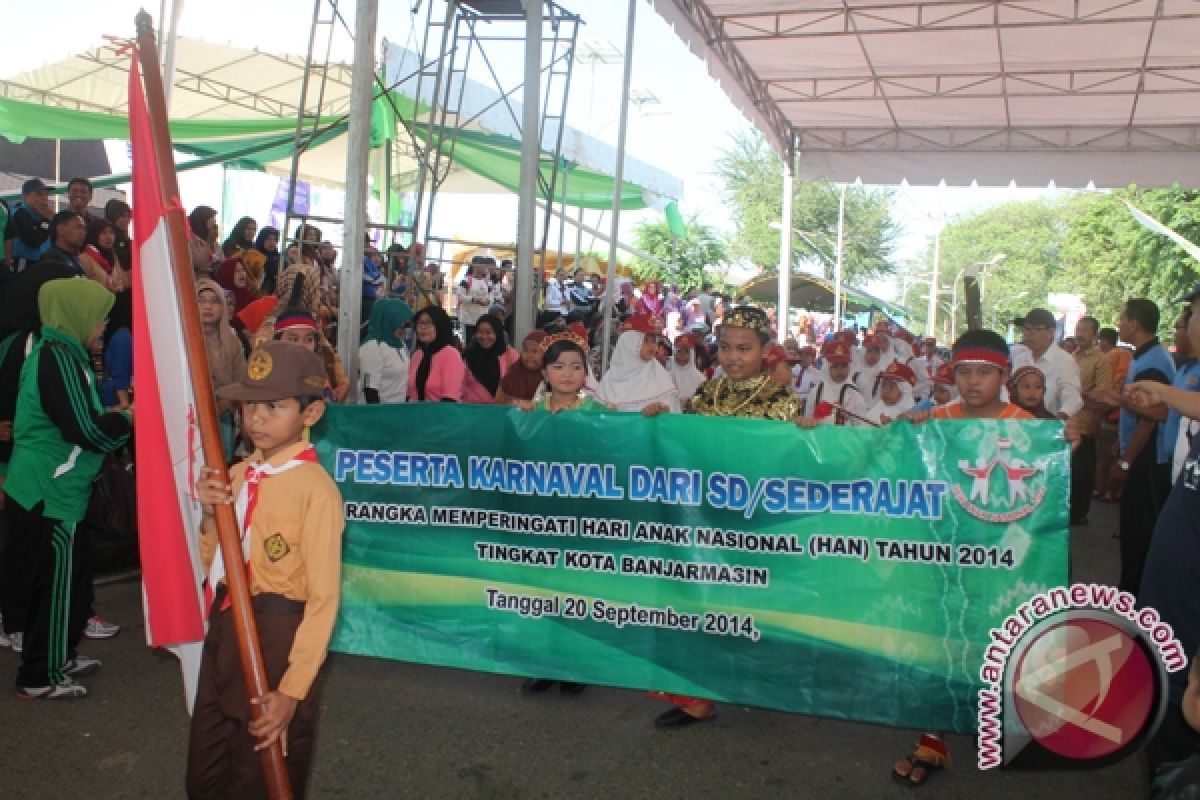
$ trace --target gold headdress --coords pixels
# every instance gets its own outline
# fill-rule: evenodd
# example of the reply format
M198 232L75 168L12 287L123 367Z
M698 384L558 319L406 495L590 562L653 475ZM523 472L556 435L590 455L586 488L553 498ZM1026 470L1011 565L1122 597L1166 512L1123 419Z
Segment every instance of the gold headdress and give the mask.
M722 324L728 326L746 328L765 335L770 336L773 332L773 327L766 313L762 309L751 306L738 306L729 311L723 318Z

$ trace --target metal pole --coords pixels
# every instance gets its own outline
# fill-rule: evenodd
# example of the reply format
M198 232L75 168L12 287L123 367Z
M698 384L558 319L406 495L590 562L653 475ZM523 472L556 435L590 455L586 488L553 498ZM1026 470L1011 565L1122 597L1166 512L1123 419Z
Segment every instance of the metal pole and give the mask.
M54 183L56 191L54 193L53 199L55 214L60 210L60 203L61 193L58 189L61 182L61 140L56 138L54 152Z
M601 345L602 359L601 373L607 372L611 338L613 325L612 312L613 307L620 211L623 183L623 175L634 42L636 6L637 0L629 0L620 108L614 184L611 232L603 308L603 337Z
M932 337L936 335L936 326L937 304L939 292L938 282L940 278L939 274L940 262L940 241L941 227L935 234L935 245L929 296L926 332L926 336Z
M784 162L783 172L782 208L780 238L780 254L778 272L777 318L777 340L781 343L787 338L790 304L790 287L792 256L792 226L794 183L793 169L790 160Z
M540 98L543 0L526 0L526 29L522 119L522 130L515 285L514 329L516 340L521 342L532 329L534 314L533 282L536 226L536 209L540 160L539 120L541 107Z
M347 156L343 261L341 271L341 296L338 315L339 322L338 351L351 385L357 381L357 363L361 314L361 295L370 141L370 120L375 80L374 59L378 5L377 0L365 0L356 5L354 37L354 49Z
M846 184L842 184L839 202L839 211L837 231L837 246L835 268L834 326L835 331L841 330L842 325L843 279L843 258L844 220L846 189Z
M172 270L177 297L152 298L153 302L177 303L190 381L193 386L199 443L206 467L227 472L199 314L195 301L196 291L187 245L187 220L177 200L179 192L170 138L168 117L151 18L143 11L137 15L138 51L153 142L147 143L159 173L157 177L169 243L166 263L159 266ZM226 567L226 583L245 691L249 698L264 698L270 690L251 600L249 579L242 565L242 551L236 515L232 505L218 505L214 508L218 542ZM260 753L267 796L273 800L291 800L293 795L283 753L283 741L278 740ZM134 227L136 249L151 238L151 232ZM250 719L261 719L265 709L260 705L250 705ZM183 409L174 409L172 413L183 413Z
M170 21L167 39L163 44L164 56L164 98L169 115L175 68L178 21L182 11L182 0L172 0Z

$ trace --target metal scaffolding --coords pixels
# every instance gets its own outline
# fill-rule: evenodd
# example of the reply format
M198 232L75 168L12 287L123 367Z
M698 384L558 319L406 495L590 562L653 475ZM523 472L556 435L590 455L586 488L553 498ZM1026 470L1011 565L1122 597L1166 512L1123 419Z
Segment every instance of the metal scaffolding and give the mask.
M538 150L535 193L527 207L541 210L536 236L521 235L514 225L514 240L517 244L517 329L529 329L540 283L533 268L544 263L555 205L565 208L568 165L561 155L575 50L581 19L552 0L541 3L541 43L527 61L527 70L518 84L506 86L494 66L496 43L536 42L536 12L527 16L521 0L449 0L443 3L418 3L413 9L419 47L417 68L407 75L374 75L374 97L392 102L401 130L385 146L380 194L386 210L392 190L411 194L413 214L394 223L361 221L366 229L389 231L393 240L406 245L421 241L431 256L442 253L452 241L432 235L437 193L451 173L458 135L494 107L505 107L526 142L527 120L536 119ZM338 0L314 0L304 83L296 109L297 120L283 236L291 239L293 222L344 224L342 219L318 217L296 207L300 158L322 132L321 118L331 113L324 103L324 86L341 67L329 61L339 26L349 36L355 35L338 9ZM470 67L482 62L500 97L483 109L465 109L463 103ZM530 74L538 75L537 86L530 85L524 97L533 99L537 116L518 114L511 98L524 89ZM348 246L343 261L343 284L357 274ZM399 108L390 93L394 89L413 99L411 108ZM415 171L394 172L394 163L415 163ZM349 368L354 358L340 345L343 360ZM491 245L498 249L512 248L513 241Z

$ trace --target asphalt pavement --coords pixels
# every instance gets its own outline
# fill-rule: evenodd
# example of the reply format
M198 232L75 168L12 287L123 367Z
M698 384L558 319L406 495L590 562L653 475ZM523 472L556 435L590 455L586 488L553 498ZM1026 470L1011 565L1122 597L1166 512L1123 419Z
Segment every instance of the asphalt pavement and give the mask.
M896 784L890 776L891 763L911 750L916 733L906 730L722 704L717 721L683 730L659 731L651 722L666 706L640 692L593 686L576 698L554 692L533 698L520 695L520 678L333 654L326 686L309 797L523 800L528 798L625 800L715 798L905 798L1024 799L1125 799L1143 797L1143 768L1138 756L1103 769L1026 772L976 769L973 737L950 737L953 765L916 790ZM84 643L82 651L105 662L100 672L83 680L93 693L85 700L59 703L19 701L11 691L0 691L0 798L182 798L188 721L178 665L172 656L145 647L139 583L135 576L111 578L98 587L96 607L107 618L125 627L117 639ZM1115 583L1117 573L1116 506L1094 506L1089 526L1073 529L1074 579ZM19 657L0 651L0 680L12 681Z

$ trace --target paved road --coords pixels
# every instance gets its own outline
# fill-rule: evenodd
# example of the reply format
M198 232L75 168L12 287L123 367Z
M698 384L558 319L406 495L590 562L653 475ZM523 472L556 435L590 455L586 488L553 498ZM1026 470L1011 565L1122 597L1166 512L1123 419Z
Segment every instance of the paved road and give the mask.
M593 687L579 697L522 697L516 678L334 654L327 686L310 798L481 798L501 800L530 798L628 800L636 798L902 798L914 796L889 778L890 763L909 749L915 735L910 731L724 705L717 723L683 731L657 732L650 721L664 706L639 692ZM105 660L101 672L86 680L94 693L84 701L63 704L19 702L10 691L0 691L0 798L180 798L187 728L177 662L143 646L139 583L125 579L98 588L97 608L126 628L116 640L88 643L85 652ZM1135 758L1101 770L1058 772L978 772L972 738L954 737L949 744L957 766L936 776L919 791L922 798L1123 799L1141 797L1141 765ZM1076 579L1116 582L1115 506L1094 509L1091 527L1073 529ZM12 680L17 656L0 651L0 681Z

